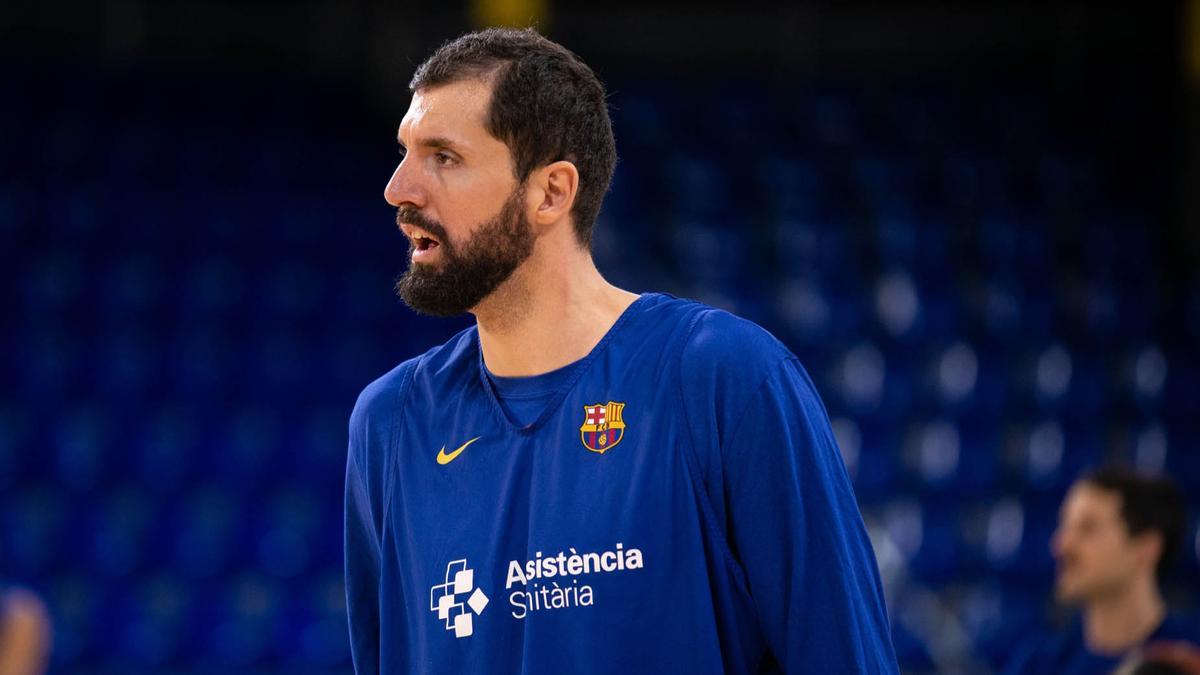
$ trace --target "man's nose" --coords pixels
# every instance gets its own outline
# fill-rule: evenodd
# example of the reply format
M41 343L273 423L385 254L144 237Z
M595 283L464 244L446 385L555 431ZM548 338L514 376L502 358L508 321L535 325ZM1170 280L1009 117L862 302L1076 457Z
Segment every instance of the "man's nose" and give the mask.
M404 160L398 165L386 185L384 195L387 202L394 207L398 207L407 204L420 208L424 206L425 196L411 162Z

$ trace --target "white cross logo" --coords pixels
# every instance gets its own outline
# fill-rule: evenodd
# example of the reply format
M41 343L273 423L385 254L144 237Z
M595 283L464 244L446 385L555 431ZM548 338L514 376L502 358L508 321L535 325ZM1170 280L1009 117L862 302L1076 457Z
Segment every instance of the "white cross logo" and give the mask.
M430 611L436 612L439 620L444 621L446 630L453 630L456 638L464 638L473 634L473 614L481 614L489 600L482 590L474 587L473 570L468 569L465 558L448 562L443 583L434 585L431 589ZM464 603L458 598L469 595Z

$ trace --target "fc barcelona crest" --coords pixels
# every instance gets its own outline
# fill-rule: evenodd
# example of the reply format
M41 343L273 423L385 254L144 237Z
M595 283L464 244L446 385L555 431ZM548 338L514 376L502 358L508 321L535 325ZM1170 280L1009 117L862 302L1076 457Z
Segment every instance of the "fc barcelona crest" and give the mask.
M611 401L606 404L585 405L585 419L580 429L582 443L588 450L599 453L603 453L615 446L622 440L626 426L621 415L625 404Z

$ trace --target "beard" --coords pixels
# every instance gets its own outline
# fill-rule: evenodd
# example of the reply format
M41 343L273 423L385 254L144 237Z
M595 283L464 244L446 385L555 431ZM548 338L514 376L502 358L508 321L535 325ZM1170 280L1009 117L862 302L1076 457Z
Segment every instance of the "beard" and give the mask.
M461 248L451 243L444 226L409 207L400 207L397 221L423 228L438 239L442 259L439 265L428 263L410 263L408 270L396 281L395 290L404 303L417 313L439 317L449 317L462 314L476 306L512 275L533 252L533 228L522 213L525 189L519 185L510 195L496 216L479 226ZM410 259L415 246L410 241Z

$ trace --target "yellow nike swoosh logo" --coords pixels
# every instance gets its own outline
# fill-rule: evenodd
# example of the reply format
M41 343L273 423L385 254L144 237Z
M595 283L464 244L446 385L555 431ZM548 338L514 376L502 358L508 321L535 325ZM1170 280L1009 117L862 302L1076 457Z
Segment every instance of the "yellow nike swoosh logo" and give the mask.
M468 441L453 451L447 454L444 445L439 451L436 458L439 465L444 465L452 461L470 445L480 438L479 436Z

